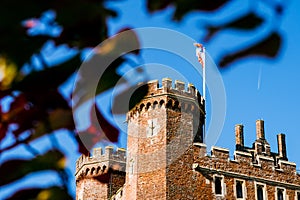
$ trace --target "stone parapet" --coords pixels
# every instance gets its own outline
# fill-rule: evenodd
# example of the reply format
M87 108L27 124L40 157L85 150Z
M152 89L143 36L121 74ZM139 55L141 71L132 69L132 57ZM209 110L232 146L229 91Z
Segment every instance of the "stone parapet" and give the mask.
M224 148L213 146L211 152L211 156L215 158L218 158L226 160L227 159L228 161L229 157L229 149L225 148Z
M102 172L111 168L121 171L125 171L126 155L126 150L122 148L118 148L115 152L112 146L106 146L103 154L102 149L103 148L95 148L94 147L92 156L89 156L81 155L76 162L76 171L75 175L82 174L83 170L84 171L84 175L88 176L89 175L94 175L99 174L99 170L103 171ZM84 168L85 170L82 169Z
M204 108L204 102L199 92L195 88L192 83L188 85L186 89L185 83L180 81L176 80L173 88L173 81L169 78L164 78L162 81L162 87L159 87L159 81L157 80L150 81L140 87L147 85L148 91L141 102L138 104L127 113L127 121L131 119L139 116L143 113L149 110L160 109L168 109L179 110L183 112L200 112L203 114L205 113Z
M296 163L283 160L279 160L278 163L279 169L281 169L285 172L292 173L290 174L295 174L296 172Z
M148 87L148 92L147 96L152 96L168 93L180 96L184 96L192 98L198 98L200 94L198 92L194 86L193 84L189 83L186 89L186 86L184 82L176 80L175 80L174 85L173 87L173 83L172 79L168 78L163 78L162 81L162 87L159 87L159 82L158 80L154 80L150 81L147 83Z

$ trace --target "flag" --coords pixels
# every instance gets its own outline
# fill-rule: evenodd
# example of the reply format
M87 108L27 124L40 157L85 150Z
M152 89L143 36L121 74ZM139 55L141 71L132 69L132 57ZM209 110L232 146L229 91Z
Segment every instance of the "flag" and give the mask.
M202 66L204 68L205 55L203 54L205 54L203 45L199 43L195 43L194 46L196 46L196 56L198 57L198 61Z

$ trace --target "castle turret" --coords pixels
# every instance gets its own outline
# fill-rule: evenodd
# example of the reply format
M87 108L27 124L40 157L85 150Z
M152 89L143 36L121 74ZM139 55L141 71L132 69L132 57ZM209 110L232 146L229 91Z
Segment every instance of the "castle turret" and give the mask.
M159 87L159 82L156 80L147 83L148 89L148 93L140 103L128 113L127 117L128 127L128 141L127 145L128 153L127 164L126 185L124 191L124 199L183 199L189 196L193 196L193 191L190 189L183 189L182 187L193 187L192 171L193 161L193 155L190 150L194 142L201 143L203 140L203 126L205 114L204 106L201 102L201 97L192 84L188 84L187 89L185 83L180 81L175 81L174 88L172 80L165 77L162 81L162 87ZM186 171L192 174L182 174L182 171ZM190 183L189 185L183 186L182 183Z
M126 152L125 149L119 148L114 153L113 147L109 146L105 148L105 152L103 154L101 148L95 148L91 157L89 156L81 155L76 162L76 200L97 199L108 199L120 189L124 185L125 181L125 176L126 160L125 156Z

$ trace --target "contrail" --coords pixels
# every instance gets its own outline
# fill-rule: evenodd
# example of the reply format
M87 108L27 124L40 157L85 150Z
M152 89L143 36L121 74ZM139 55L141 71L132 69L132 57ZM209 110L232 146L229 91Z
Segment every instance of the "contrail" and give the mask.
M262 66L260 66L258 77L258 81L257 90L259 90L260 89L261 81L262 70Z

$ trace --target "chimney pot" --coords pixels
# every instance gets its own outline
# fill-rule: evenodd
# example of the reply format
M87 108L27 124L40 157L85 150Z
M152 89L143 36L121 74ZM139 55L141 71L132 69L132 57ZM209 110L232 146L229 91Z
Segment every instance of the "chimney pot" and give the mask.
M257 120L256 123L256 133L257 139L263 139L264 141L265 137L264 124L264 121L262 120Z
M243 125L241 124L237 124L235 127L235 132L236 146L236 150L242 150L242 149L244 146L244 138Z
M287 160L286 144L285 139L285 134L280 133L280 134L277 135L278 149L278 153L280 158L286 160Z

